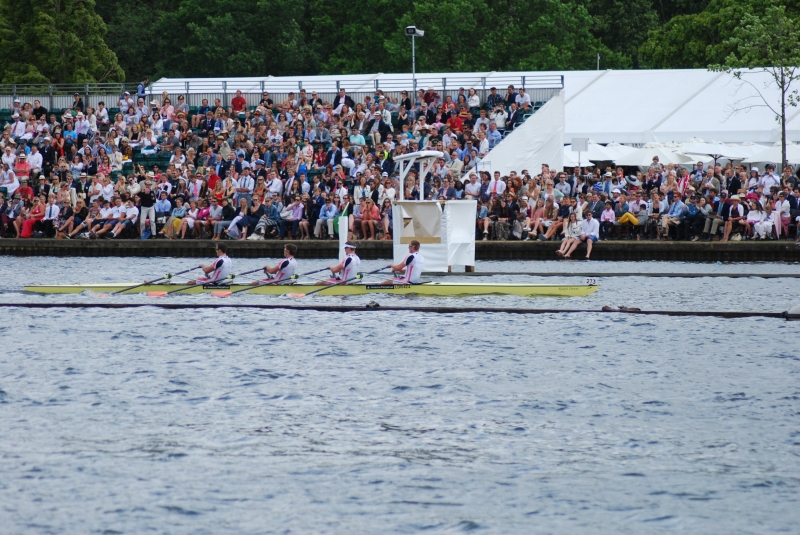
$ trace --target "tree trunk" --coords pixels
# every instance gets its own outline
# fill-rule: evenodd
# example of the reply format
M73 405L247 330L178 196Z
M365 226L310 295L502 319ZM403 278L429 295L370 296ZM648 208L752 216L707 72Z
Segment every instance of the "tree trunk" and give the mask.
M785 168L787 164L786 141L786 96L787 88L785 82L785 73L782 65L781 67L781 93L782 97L781 102L781 144L782 148L781 161L781 173L784 167Z

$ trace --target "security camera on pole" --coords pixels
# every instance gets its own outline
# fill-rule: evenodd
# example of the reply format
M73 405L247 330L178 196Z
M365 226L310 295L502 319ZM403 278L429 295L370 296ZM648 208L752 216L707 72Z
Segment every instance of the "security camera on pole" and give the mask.
M423 37L425 32L422 30L420 30L414 26L407 26L405 29L405 34L411 37L412 41L412 76L414 96L416 94L415 64L415 37Z

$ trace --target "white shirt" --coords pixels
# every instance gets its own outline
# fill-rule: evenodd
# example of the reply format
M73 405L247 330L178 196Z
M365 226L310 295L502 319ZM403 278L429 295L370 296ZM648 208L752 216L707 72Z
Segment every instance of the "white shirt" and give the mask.
M46 207L44 220L55 220L58 216L60 212L60 208L55 204L51 205L48 204Z
M135 223L138 217L139 213L139 209L135 206L130 206L132 207L126 207L125 210L125 215L126 215L125 219L133 221Z
M10 172L4 174L3 180L0 180L0 186L7 187L7 198L9 201L12 199L15 192L20 186L20 184L13 171L8 171Z
M464 189L465 193L474 197L479 196L481 188L481 183L477 181L473 184L470 180L465 184Z
M122 216L126 215L126 209L125 205L120 204L122 205L116 206L115 204L111 209L111 218L115 219L119 219Z
M275 177L268 183L268 187L271 194L275 194L282 195L283 188L283 184L279 178Z
M219 281L225 279L230 274L232 267L231 259L226 255L221 256L214 263L215 270L205 279L199 279L198 282L202 283Z
M25 134L26 128L26 124L22 121L18 121L13 124L11 134L11 138L17 138L21 137Z
M41 169L43 162L43 158L41 153L37 151L38 152L33 152L28 156L27 160L30 165L32 169Z
M237 196L243 193L248 194L246 193L252 194L254 189L255 182L252 176L243 175L238 178L238 184L237 188L247 188L249 192L237 192Z
M14 168L17 157L15 153L12 151L10 152L4 153L2 157L2 163L6 164L12 169Z
M593 216L590 220L589 218L583 220L581 223L581 235L593 236L599 239L599 223Z
M275 277L269 282L276 283L290 279L295 274L297 263L295 257L291 257L287 259L284 259L279 265L280 269L275 275Z
M518 108L520 108L526 103L530 105L531 101L530 96L526 93L522 95L518 94L517 95L515 99Z
M498 196L503 194L506 188L505 182L501 180L497 181L493 178L489 182L488 193L496 193Z
M90 127L90 123L84 119L80 119L75 122L75 131L80 135L85 135L89 133Z
M360 264L360 258L355 254L348 254L340 265L342 266L341 277L341 281L344 281L352 279L357 275Z
M775 203L774 212L779 214L779 217L790 217L790 203L786 200L782 201L778 200Z
M405 267L405 271L402 277L395 279L395 282L399 284L417 284L422 273L423 269L424 259L418 251L414 253L410 253L404 260Z
M109 184L103 187L102 188L102 195L105 200L109 200L109 201L113 198L114 194L114 186L110 181Z
M759 185L763 186L765 194L769 192L771 187L780 185L780 179L776 176L772 174L766 174L760 178Z

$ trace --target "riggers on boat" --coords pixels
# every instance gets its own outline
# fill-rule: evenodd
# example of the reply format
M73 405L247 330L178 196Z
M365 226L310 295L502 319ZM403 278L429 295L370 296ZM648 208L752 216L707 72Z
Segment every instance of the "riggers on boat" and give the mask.
M480 295L559 296L565 297L586 296L596 291L598 287L590 278L586 284L573 285L508 283L481 283L427 282L419 284L398 284L394 285L364 284L335 285L324 290L318 295L329 295L342 296L378 294L443 296ZM298 284L276 285L266 284L256 287L238 284L222 285L199 285L192 287L181 284L159 284L147 285L131 290L131 294L146 292L166 292L186 288L177 295L209 293L220 291L232 292L250 287L250 291L244 293L268 295L303 294L322 288L313 284ZM132 283L110 283L104 284L50 285L34 285L24 286L27 292L42 294L72 294L87 291L102 293L113 293L135 285Z

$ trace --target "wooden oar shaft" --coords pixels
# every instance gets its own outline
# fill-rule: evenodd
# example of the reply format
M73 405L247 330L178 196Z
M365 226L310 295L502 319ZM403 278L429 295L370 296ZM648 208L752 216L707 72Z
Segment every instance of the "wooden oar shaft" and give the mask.
M317 290L312 291L304 295L308 296L322 291L329 288L340 285L357 280L361 278L365 275L369 275L377 273L384 270L388 268L388 265L379 269L369 272L358 275L349 279L345 280L329 285L327 285Z
M230 293L231 296L235 294L249 291L262 286L267 285L275 284L278 282L284 282L282 281L269 281L262 284L254 285L250 287L242 289L237 290ZM300 277L305 276L323 271L329 268L324 268L297 275L296 277Z
M170 279L175 276L184 274L199 268L199 265L194 267L174 274L169 274L165 276L155 280L151 281L146 281L142 283L114 292L110 295L115 295L123 293L143 286L155 284L155 283Z

